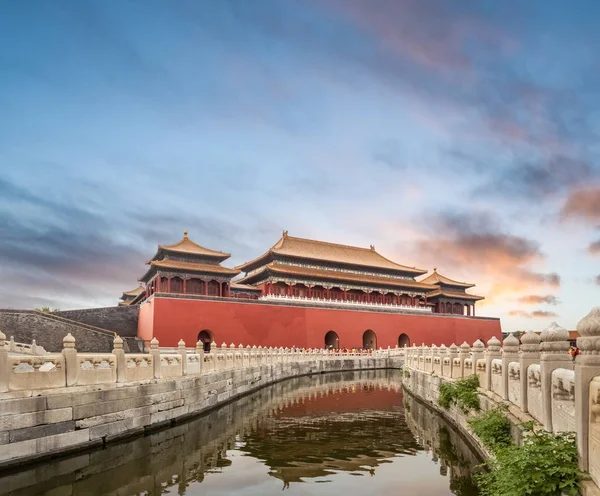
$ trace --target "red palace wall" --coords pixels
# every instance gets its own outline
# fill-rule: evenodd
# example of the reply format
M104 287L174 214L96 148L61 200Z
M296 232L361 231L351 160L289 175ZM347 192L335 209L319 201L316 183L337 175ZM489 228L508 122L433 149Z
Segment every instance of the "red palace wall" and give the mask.
M161 346L174 347L182 338L188 347L195 344L201 331L206 329L211 331L218 346L224 342L228 344L243 345L323 348L326 333L332 329L339 335L339 346L343 348L362 347L363 332L369 329L377 333L377 347L397 346L400 333L408 334L411 344L459 345L465 341L471 344L478 339L487 342L493 335L501 339L501 328L499 319L465 317L448 315L418 315L276 305L254 302L170 298L161 296L152 298L141 305L138 329L138 337L149 340L156 336Z

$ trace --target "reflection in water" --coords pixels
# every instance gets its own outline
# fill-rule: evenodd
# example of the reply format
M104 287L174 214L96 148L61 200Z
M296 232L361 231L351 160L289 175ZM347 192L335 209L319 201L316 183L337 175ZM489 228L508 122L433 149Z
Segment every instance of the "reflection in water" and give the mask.
M471 469L479 461L464 445L460 437L433 412L407 395L403 398L399 371L353 371L298 378L272 385L214 411L196 420L138 439L101 450L55 461L18 473L0 477L0 494L28 495L45 494L98 495L102 494L261 495L279 494L283 488L288 495L376 494L477 495L471 480Z

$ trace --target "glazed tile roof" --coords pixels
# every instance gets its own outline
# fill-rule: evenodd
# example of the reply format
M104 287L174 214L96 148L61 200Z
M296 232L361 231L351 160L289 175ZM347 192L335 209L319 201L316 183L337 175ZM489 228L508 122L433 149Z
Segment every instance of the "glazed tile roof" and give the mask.
M216 264L206 264L167 259L162 260L153 260L147 263L151 266L146 273L138 280L144 281L154 268L163 269L184 270L182 271L205 273L227 275L234 276L240 274L239 270L227 268Z
M243 284L235 282L231 282L230 287L231 289L248 290L257 291L261 292L261 289L249 284Z
M145 291L145 289L141 283L138 287L132 290L123 292L123 296L128 296L133 297L137 296Z
M160 251L160 250L185 254L197 255L225 260L231 256L230 254L223 252L209 249L201 246L189 239L187 231L184 231L184 238L175 244L167 245L160 245L159 244L157 254L152 258L155 259Z
M358 266L399 271L416 275L426 274L425 270L419 269L398 264L380 255L373 246L369 248L363 248L289 236L285 230L283 235L277 243L260 257L236 267L245 271L252 270L251 266L255 268L265 262L273 254L329 262Z
M342 281L348 283L360 283L372 285L393 286L404 288L409 288L427 290L437 289L432 285L423 283L408 279L404 279L389 277L350 273L323 269L317 269L280 264L272 262L266 265L257 272L239 280L242 282L253 279L257 279L257 276L266 272L276 275L287 275L298 278L303 278L317 280L329 280Z
M444 296L452 298L467 300L483 300L485 297L460 292L456 292L443 289L437 289L427 294L427 298L438 296Z
M466 288L470 288L476 285L472 284L456 281L442 275L437 272L437 269L434 268L434 270L432 274L424 278L420 282L431 284L443 284Z

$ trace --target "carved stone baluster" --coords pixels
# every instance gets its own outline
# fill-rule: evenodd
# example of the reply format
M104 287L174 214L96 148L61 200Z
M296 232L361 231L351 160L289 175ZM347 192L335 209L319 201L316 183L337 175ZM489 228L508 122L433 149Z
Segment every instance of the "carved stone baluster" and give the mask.
M9 379L11 371L9 369L8 355L8 351L6 347L6 335L0 331L0 392L7 392L9 384Z
M466 341L461 344L459 352L460 366L460 370L459 377L465 377L470 375L470 371L465 371L465 361L470 355L470 346Z
M123 347L123 339L116 335L113 341L113 354L116 358L116 372L117 382L120 383L126 382L126 364L125 355Z
M541 338L538 334L532 331L527 331L521 338L521 352L519 357L520 369L520 408L524 413L528 413L528 369L530 365L539 363L540 361Z
M178 354L181 355L182 371L182 376L188 375L187 374L187 352L186 345L183 339L179 339L181 340L178 343Z
M508 400L509 396L509 364L512 362L517 362L519 355L519 341L512 333L503 340L502 361L502 388L501 392L503 400Z
M452 343L448 349L449 365L450 366L449 377L455 377L456 373L454 366L454 359L458 357L458 348L456 344Z
M154 378L161 378L161 360L159 346L159 342L156 337L153 337L150 343L150 354L152 357Z
M477 375L477 361L484 358L485 345L482 341L478 339L474 343L471 349L472 357L472 374Z
M560 326L554 321L549 327L542 332L541 337L541 358L540 363L541 383L543 403L543 423L546 430L552 432L552 371L558 368L573 369L574 364L569 353L569 336L568 331Z
M580 336L577 340L577 346L580 350L580 354L575 359L575 402L577 442L580 462L580 467L584 470L589 470L589 425L591 420L590 401L590 383L596 376L600 376L600 307L596 307L578 323L577 330Z
M494 336L487 343L488 347L485 354L486 364L486 384L481 386L488 390L492 390L492 362L493 360L501 357L501 343L498 338Z
M69 332L63 339L63 348L62 353L64 357L66 372L65 370L66 380L66 386L73 386L77 384L78 369L79 369L77 362L77 352L75 346L75 339Z

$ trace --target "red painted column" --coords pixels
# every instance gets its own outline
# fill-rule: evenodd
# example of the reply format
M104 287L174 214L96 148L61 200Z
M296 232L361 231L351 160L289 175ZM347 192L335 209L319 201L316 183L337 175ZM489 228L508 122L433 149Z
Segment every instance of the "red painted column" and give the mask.
M308 298L312 298L312 287L310 286L308 286Z
M171 277L168 277L167 280L167 293L171 293Z
M475 302L473 302L472 315L475 316Z
M156 278L156 292L160 292L161 288L161 278L159 273Z
M185 277L183 280L183 294L186 294L187 290L187 280Z
M343 301L347 301L347 291L345 288L343 291Z
M204 291L206 297L208 294L208 281L204 281Z

